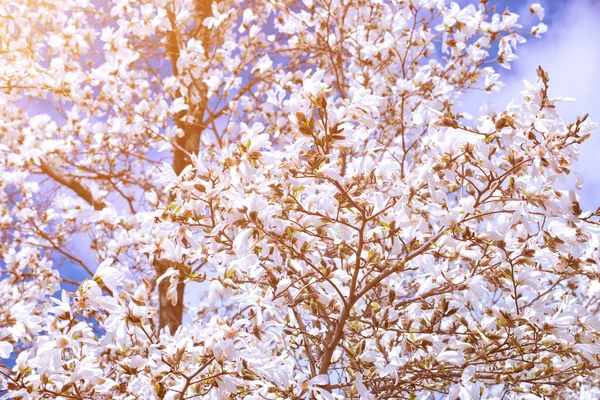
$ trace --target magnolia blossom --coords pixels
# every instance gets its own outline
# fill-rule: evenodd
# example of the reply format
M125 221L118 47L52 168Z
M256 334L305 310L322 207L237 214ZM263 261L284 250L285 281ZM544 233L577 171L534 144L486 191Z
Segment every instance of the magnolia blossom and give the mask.
M1 341L0 344L0 357L3 358L9 358L10 355L13 350L13 345L10 343L5 341Z
M538 18L523 18L488 1L472 4L434 0L384 1L175 1L126 0L50 2L18 0L0 3L0 345L1 399L421 399L598 398L600 352L600 212L581 209L582 178L573 171L573 163L596 125L585 115L573 121L562 121L555 104L570 98L556 97L549 76L541 66L534 82L524 82L523 96L500 111L471 116L461 110L462 95L472 89L494 94L504 87L498 66L509 69L522 43L546 32L543 7L534 3L528 10Z
M110 258L101 263L98 267L96 272L94 276L94 280L98 282L100 285L104 285L114 293L116 293L118 285L120 286L125 275L116 268L111 266L114 260Z

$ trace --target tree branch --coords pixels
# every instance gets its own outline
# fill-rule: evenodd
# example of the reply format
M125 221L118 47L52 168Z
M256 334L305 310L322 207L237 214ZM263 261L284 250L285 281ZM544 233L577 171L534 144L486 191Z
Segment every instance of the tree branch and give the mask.
M47 175L58 183L71 189L84 200L89 204L93 206L95 210L100 211L106 206L102 201L95 200L90 189L81 184L80 182L72 178L69 178L44 162L45 161L41 161L39 166L43 173Z

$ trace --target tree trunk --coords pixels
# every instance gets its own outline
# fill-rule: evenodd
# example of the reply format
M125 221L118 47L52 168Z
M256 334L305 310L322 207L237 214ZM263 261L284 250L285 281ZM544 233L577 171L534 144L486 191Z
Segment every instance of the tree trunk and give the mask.
M204 104L188 104L189 109L176 114L174 123L185 132L183 136L176 139L176 146L174 150L173 167L175 173L179 175L187 166L191 164L191 160L188 154L198 154L200 150L200 138L203 128L202 124L193 125L186 122L183 117L187 114L194 114L194 121L203 121L205 107L207 107L208 100L205 91L199 95ZM159 283L159 330L168 326L172 335L182 323L185 283L179 283L177 288L178 300L174 306L167 297L167 293L170 283L167 278ZM202 21L212 14L212 0L196 0L197 19L199 26L197 30L198 34L198 39L202 41L205 52L208 52L210 38L208 29L202 25ZM174 76L178 76L180 72L177 67L177 61L180 53L179 38L176 28L174 11L170 10L168 15L173 29L168 36L167 53L171 61ZM173 262L163 259L158 259L154 264L158 278L170 268L174 267ZM203 88L205 86L200 82L199 87ZM182 97L178 91L177 97Z

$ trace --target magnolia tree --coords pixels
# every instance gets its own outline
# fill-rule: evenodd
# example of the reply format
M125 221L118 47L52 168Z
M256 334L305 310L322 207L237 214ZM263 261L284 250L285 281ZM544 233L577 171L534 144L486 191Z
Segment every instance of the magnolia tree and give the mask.
M113 0L96 4L87 0L13 0L0 3L0 271L0 374L3 399L282 399L576 398L596 398L600 353L599 212L584 212L578 202L579 178L570 191L571 164L594 125L585 116L568 125L557 116L547 74L540 67L536 83L525 82L522 100L498 113L484 110L476 119L461 111L460 100L469 89L493 92L503 87L494 68L509 68L516 45L545 31L542 8L535 3L521 25L517 14L497 11L487 1L462 7L439 0L358 1L211 0ZM79 283L60 266L67 263L90 276Z

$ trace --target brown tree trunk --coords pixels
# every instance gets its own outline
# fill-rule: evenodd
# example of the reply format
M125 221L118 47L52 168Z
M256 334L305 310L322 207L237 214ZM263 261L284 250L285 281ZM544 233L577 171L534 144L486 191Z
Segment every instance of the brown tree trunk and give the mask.
M195 125L185 122L184 118L187 113L194 115L194 121L203 121L205 108L208 101L205 91L199 95L204 104L188 104L188 111L183 111L175 116L175 123L184 133L183 137L179 137L175 140L177 145L174 150L173 167L175 173L179 175L191 162L189 155L193 153L198 154L200 150L200 138L203 128L201 123ZM179 283L177 287L178 301L174 306L167 297L168 288L170 284L169 279L165 279L160 282L158 289L159 293L159 330L168 326L172 335L182 323L185 283ZM196 31L198 38L202 41L205 52L208 52L210 38L208 29L201 24L204 19L212 14L212 0L196 0L197 21L199 25ZM168 36L167 52L172 64L172 69L175 76L179 75L177 64L180 48L176 29L174 13L171 9L168 15L173 29ZM160 259L153 263L158 277L165 273L170 267L175 267L172 261ZM177 93L177 97L181 97L181 93ZM200 83L198 87L204 87Z

